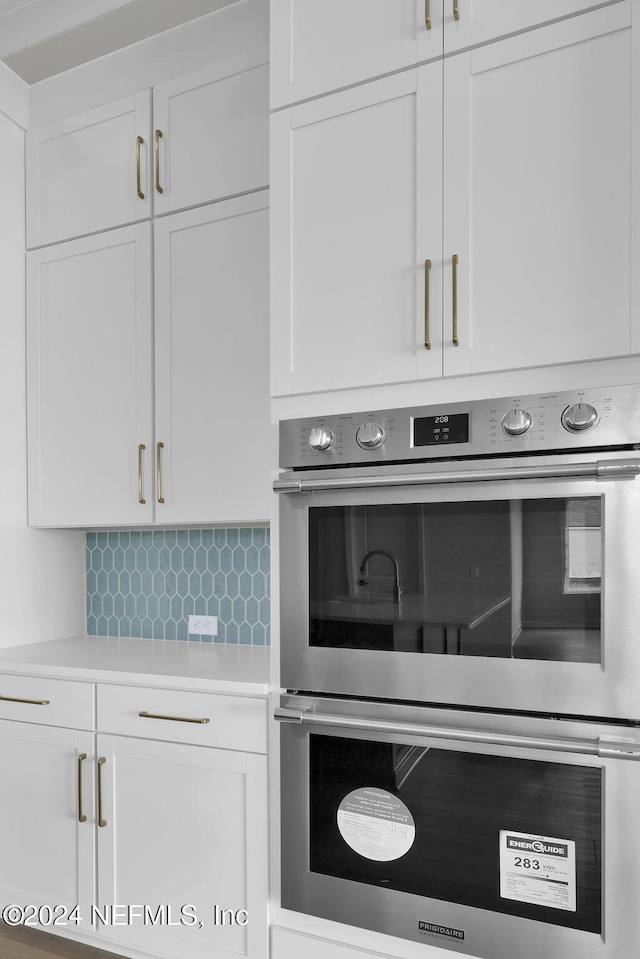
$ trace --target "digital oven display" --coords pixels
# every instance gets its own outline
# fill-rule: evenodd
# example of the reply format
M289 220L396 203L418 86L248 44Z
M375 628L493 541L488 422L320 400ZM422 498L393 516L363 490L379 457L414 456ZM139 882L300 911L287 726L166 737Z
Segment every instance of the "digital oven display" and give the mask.
M444 413L439 415L426 417L418 417L414 419L413 442L414 447L421 447L426 446L465 443L469 441L469 413L450 414Z

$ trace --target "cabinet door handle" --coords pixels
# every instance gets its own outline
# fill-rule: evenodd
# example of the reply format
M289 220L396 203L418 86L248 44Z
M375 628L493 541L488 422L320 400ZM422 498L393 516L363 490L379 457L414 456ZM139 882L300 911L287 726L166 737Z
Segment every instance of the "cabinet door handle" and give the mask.
M13 702L27 704L38 705L42 706L50 704L50 700L35 700L18 698L12 697L8 697L0 695L0 701Z
M99 757L97 765L98 799L98 826L102 828L106 826L107 822L103 817L103 795L102 790L103 786L102 769L103 766L106 761L106 757Z
M82 775L82 764L87 758L87 753L81 753L78 757L77 773L78 809L78 822L83 823L87 821L87 817L83 812L83 798Z
M136 176L137 194L140 199L144 200L145 196L141 188L141 145L144 144L144 139L139 136L136 139Z
M430 0L425 0L425 25L427 30L432 30L432 24L430 16Z
M430 259L425 259L425 266L424 294L425 302L425 329L424 334L425 338L424 343L425 349L431 350L429 323L429 295L430 273L432 264Z
M457 270L459 259L458 255L454 254L452 257L452 342L455 347L459 347L457 316Z
M459 21L460 17L459 4L459 0L453 0L453 16L455 21Z
M155 187L157 192L161 194L163 193L163 189L160 183L160 147L159 142L163 135L161 130L157 129L155 131Z
M143 454L146 448L145 444L139 444L138 449L138 502L143 505L147 503L144 497L143 484Z
M157 714L151 714L146 711L141 711L138 715L142 718L147 718L152 719L183 722L201 724L206 724L210 722L210 718L188 718L165 715Z
M157 442L156 469L157 502L162 504L166 501L163 496L162 479L162 451L164 448L164 442Z

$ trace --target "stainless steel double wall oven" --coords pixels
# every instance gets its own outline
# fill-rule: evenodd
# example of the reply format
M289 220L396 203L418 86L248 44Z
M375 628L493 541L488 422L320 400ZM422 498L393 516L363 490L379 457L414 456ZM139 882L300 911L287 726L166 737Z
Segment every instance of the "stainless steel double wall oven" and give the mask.
M486 958L631 959L640 952L640 762L640 386L621 386L442 406L357 413L283 422L280 429L280 543L282 685L287 691L276 714L282 725L282 903L283 907Z

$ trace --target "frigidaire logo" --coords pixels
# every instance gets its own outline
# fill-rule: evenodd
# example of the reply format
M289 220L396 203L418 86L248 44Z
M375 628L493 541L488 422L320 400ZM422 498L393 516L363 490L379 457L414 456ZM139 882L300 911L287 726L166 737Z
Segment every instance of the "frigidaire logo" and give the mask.
M566 858L568 855L568 846L564 844L545 843L539 840L525 840L517 837L507 836L507 848L539 853L540 854L553 855Z
M425 932L441 936L460 941L464 940L465 936L464 931L450 927L425 921L419 921L418 925L421 932Z

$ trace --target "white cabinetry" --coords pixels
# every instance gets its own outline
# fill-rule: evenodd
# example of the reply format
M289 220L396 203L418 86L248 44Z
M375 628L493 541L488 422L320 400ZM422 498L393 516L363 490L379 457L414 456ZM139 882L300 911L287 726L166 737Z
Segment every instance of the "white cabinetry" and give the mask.
M129 950L176 959L266 959L268 949L267 920L267 712L264 698L103 684L97 686L98 715L94 720L94 683L1 675L0 680L0 761L3 771L0 812L3 855L0 859L0 896L2 903L36 907L30 924L47 926L58 916L60 932L71 937L78 931L116 952Z
M268 187L268 53L264 50L220 63L204 72L183 77L29 132L26 140L27 244L29 248L104 230L166 212ZM151 122L152 100L154 127Z
M29 522L35 526L110 526L158 523L210 523L265 522L269 515L269 459L270 425L268 401L269 259L268 193L267 189L143 223L28 252L27 325L29 488ZM154 270L152 231L156 234ZM155 271L155 304L151 308ZM155 438L153 428L155 382Z
M276 108L412 66L440 56L443 48L448 52L492 40L601 5L597 0L540 0L536 3L515 3L510 0L351 0L346 4L341 0L271 0L271 107Z
M152 449L152 399L151 226L146 223L30 252L27 257L27 341L29 480L29 521L31 525L70 526L149 523L154 515L149 474Z
M416 379L419 357L426 376L440 374L442 254L442 210L440 189L442 164L442 68L435 63L276 113L272 119L272 196L276 203L272 225L272 383L274 393L299 392ZM431 351L424 351L425 319L424 260L432 260L429 294Z
M151 926L136 915L130 924L104 926L99 930L117 943L178 959L221 959L237 955L263 959L267 952L266 838L267 834L266 755L266 713L264 700L130 688L100 686L98 690L98 728L120 730L124 735L97 734L97 754L102 770L100 802L102 817L98 830L98 889L101 902L164 905L170 909L172 922ZM181 911L185 905L193 907L186 915Z
M145 91L27 133L26 144L27 210L27 246L33 247L76 236L92 233L147 218L151 215L150 91Z
M268 156L268 55L266 51L225 62L202 73L192 74L155 87L153 92L154 108L154 149L157 141L158 159L155 184L154 212L159 214L267 187L269 183Z
M161 523L188 523L208 520L239 522L266 520L269 515L271 429L268 404L269 302L269 245L268 191L264 191L165 217L155 223L155 281L156 445L160 488L156 488L156 520Z
M95 891L95 867L93 817L94 792L91 771L93 767L93 716L93 693L90 685L16 677L1 676L0 683L0 765L2 769L3 787L0 791L0 828L2 851L0 859L0 901L4 905L60 907L49 915L46 909L42 914L44 923L57 921L65 929L91 930L88 918ZM29 923L36 924L39 918L31 908L25 916ZM79 727L85 728L60 728L57 723Z
M637 247L630 245L632 200L638 175L632 162L631 93L638 64L631 40L631 3L626 1L598 9L274 113L272 119L272 392L277 395L627 355L640 347L632 322L631 279L638 267Z

